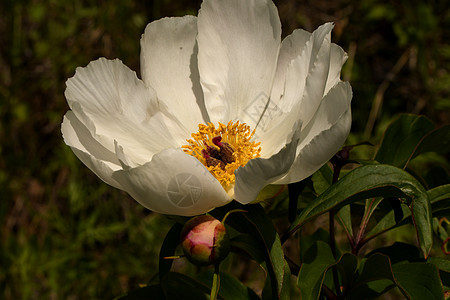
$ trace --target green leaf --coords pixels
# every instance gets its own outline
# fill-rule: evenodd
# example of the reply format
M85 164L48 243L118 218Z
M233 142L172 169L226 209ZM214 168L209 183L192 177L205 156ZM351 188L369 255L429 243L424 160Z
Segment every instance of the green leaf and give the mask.
M335 260L328 243L321 241L316 241L312 246L307 249L304 255L304 259L297 279L297 285L300 289L302 299L318 299L328 271L331 268L335 266L340 274L341 283L339 284L346 288L352 285L353 280L357 266L357 257L349 253L343 254L337 261Z
M338 209L351 203L373 197L396 197L405 199L409 204L419 242L424 256L427 257L432 248L432 224L431 209L427 193L423 187L415 178L405 171L395 167L387 165L366 165L355 169L347 174L337 182L331 186L324 192L300 214L291 226L290 231L291 233L313 218L332 209Z
M434 217L448 217L450 214L450 184L445 184L447 185L442 185L432 189L428 190L427 193L431 203L432 212Z
M279 299L283 300L287 300L291 299L291 271L289 266L287 262L285 261L284 269L283 286L282 284L283 287L280 294ZM266 283L262 292L263 298L268 300L273 299L271 295L273 294L272 289L272 285Z
M165 299L170 300L174 299L193 300L209 299L210 288L206 285L190 277L180 273L172 272L167 272L159 285L148 286L134 290L116 299L121 300L163 300Z
M396 264L391 267L394 274L395 280L402 293L410 299L425 299L429 300L434 299L444 299L443 293L438 271L436 267L429 263L403 263L399 264Z
M312 177L313 185L314 189L319 196L322 193L327 189L328 189L332 182L333 172L330 167L326 164L325 165L321 167L318 171L314 173Z
M411 212L409 208L405 205L401 205L402 210L403 214L403 220L399 222L396 221L395 216L395 212L392 210L386 213L382 219L378 221L374 227L367 233L365 239L369 240L391 229L407 224L411 219Z
M387 256L380 254L374 254L361 262L359 269L359 275L356 279L348 295L348 299L370 299L379 296L394 286L394 280L389 259Z
M389 257L383 254L375 253L362 262L360 266L360 274L356 280L354 285L349 294L349 299L357 299L368 298L368 295L375 296L380 295L389 289L393 287L390 283L394 284L399 288L403 295L409 299L443 299L443 294L438 273L436 267L429 263L419 262L404 262L391 265ZM376 285L370 284L377 281Z
M344 253L339 260L336 265L337 269L339 272L341 276L341 285L345 288L352 285L357 267L358 260L356 256L352 254L348 253Z
M377 253L379 254L383 254L388 256L392 264L405 261L414 262L422 262L425 260L421 256L420 250L416 246L405 243L400 242L396 242L390 246L379 248L374 250L365 256L369 257Z
M372 281L382 279L388 279L394 281L391 268L391 263L389 257L383 254L375 253L367 258L367 260L363 261L360 266L360 274L355 282L355 286Z
M207 285L205 285L198 281L190 277L180 273L172 272L168 272L161 282L161 286L164 293L166 299L170 300L173 299L183 299L190 300L205 299L209 299L210 289Z
M325 243L329 243L330 239L330 236L328 231L322 228L318 228L313 234L304 235L303 234L299 240L300 248L300 258L301 262L303 262L305 258L306 253L309 249L309 248L313 246L316 242L321 241ZM339 251L339 249L336 250Z
M284 274L283 279L282 288L280 296L280 299L284 300L288 300L291 299L291 271L289 266L287 262L285 260L284 265Z
M442 185L432 189L428 190L427 193L431 203L433 204L442 200L449 199L450 199L450 184L445 184L447 185Z
M372 281L366 283L362 286L360 286L356 289L351 291L347 296L346 299L350 300L371 299L377 298L382 299L384 298L379 297L388 291L393 288L395 288L395 284L391 280L387 279L380 279Z
M258 195L256 199L253 203L260 203L258 202L264 201L275 198L277 196L283 192L286 188L285 186L281 185L266 185L268 186L264 187Z
M232 248L238 248L243 251L247 253L250 257L256 261L261 264L264 263L266 257L265 252L260 247L264 245L256 238L250 234L239 234L231 239L231 244Z
M273 225L272 221L265 213L264 209L259 205L248 205L246 208L248 212L244 214L248 221L251 223L258 234L258 238L264 243L265 264L270 277L272 294L272 299L280 299L284 288L286 288L284 285L289 283L285 279L285 264L284 253L282 249L279 236Z
M428 133L434 129L435 125L427 118L423 116L412 115L406 114L402 114L389 125L384 134L382 142L374 160L384 164L388 164L402 168L404 167L411 156L413 155L414 151L421 140Z
M439 128L437 128L427 133L420 141L414 150L409 160L423 153L430 152L434 152L441 153L445 154L450 152L450 125L446 125Z
M311 246L306 252L298 275L297 284L300 290L302 300L312 300L318 299L325 276L326 273L330 266L334 264L335 260L332 252L328 244L319 240Z
M438 267L439 269L444 271L450 273L450 260L442 258L436 257L430 257L428 260L428 261Z
M280 238L273 225L272 221L267 215L261 205L257 204L244 206L234 202L223 207L218 208L210 213L219 219L228 211L232 209L244 209L248 213L236 214L232 214L227 220L227 224L244 235L234 237L232 240L233 247L241 248L258 261L267 272L269 282L271 286L270 290L272 294L270 295L271 299L280 299L285 285L288 281L285 280L285 263L284 254L281 245ZM246 236L251 237L247 242L243 241Z
M431 257L428 259L428 263L429 262L436 266L439 270L440 277L444 286L448 289L450 289L450 260L449 260L445 258Z
M256 293L251 289L247 287L240 281L237 278L230 274L225 272L220 272L220 279L219 298L227 300L260 300ZM200 274L198 278L200 281L208 286L211 286L213 281L213 270L208 270Z
M369 219L377 208L383 199L384 198L370 198L365 201L364 216L364 218Z
M159 257L159 278L161 283L163 277L170 271L174 259L164 259L164 257L169 257L174 255L176 248L180 242L180 236L182 228L182 224L176 223L171 227L164 240L160 250Z
M338 221L343 227L349 237L353 237L352 221L351 214L351 209L350 204L346 206L342 207L339 211L336 216Z

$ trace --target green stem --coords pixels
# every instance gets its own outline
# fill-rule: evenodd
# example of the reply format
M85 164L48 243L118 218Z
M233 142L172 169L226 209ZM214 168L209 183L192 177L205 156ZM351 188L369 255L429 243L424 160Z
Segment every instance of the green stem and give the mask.
M224 224L226 220L229 216L231 214L237 212L242 212L244 213L248 211L241 209L234 209L229 211L228 211L224 217L223 218L221 222L223 224Z
M216 300L217 298L220 286L220 281L219 268L220 264L218 262L216 265L215 263L215 268L213 277L213 281L211 289L210 300Z
M176 259L181 258L186 256L184 255L173 255L175 256L170 256L162 257L167 260L173 259Z

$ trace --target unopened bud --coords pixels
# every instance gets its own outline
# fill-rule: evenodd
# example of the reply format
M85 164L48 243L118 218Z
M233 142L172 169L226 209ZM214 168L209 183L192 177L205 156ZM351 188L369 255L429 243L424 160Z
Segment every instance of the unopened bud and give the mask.
M218 263L226 257L230 250L230 242L228 234L224 225L218 220L210 216L204 215L192 218L185 224L181 233L181 245L185 255L193 264L200 266L204 266Z

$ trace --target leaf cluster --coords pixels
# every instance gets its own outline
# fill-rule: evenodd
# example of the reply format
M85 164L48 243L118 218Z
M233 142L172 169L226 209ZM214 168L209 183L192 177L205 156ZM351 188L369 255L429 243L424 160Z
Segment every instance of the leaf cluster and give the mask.
M348 155L353 149L367 143L345 147L326 165L310 178L301 183L289 185L287 189L272 187L265 189L259 198L271 198L262 204L243 205L233 202L226 206L214 210L209 214L221 220L229 211L239 210L243 213L232 214L227 220L235 259L241 255L255 262L264 272L264 283L260 294L251 289L238 279L232 269L219 272L217 264L215 276L223 278L217 294L218 299L288 299L299 296L303 299L373 299L393 290L409 299L444 299L444 291L448 294L450 273L448 260L443 257L449 254L447 246L449 238L450 182L448 177L441 180L448 183L439 185L432 179L427 180L408 166L417 157L429 152L445 154L450 152L450 125L437 127L428 119L422 116L403 114L393 121L387 129L373 159L363 160L354 160ZM140 299L144 297L151 299L175 299L187 293L196 299L207 298L212 286L212 272L208 269L193 273L189 276L172 270L172 262L164 259L175 254L183 221L173 226L167 235L160 252L159 277L144 288L131 292L119 299ZM402 226L410 227L410 234L416 241L412 243L396 242L392 244L369 246L369 242L377 239ZM329 230L320 229L312 234L301 233L303 229L324 215L329 214ZM286 219L288 215L291 222L281 237L274 225L274 220ZM335 217L346 235L348 241L336 244ZM296 259L283 244L297 242L300 248ZM343 175L339 177L339 172L347 165L352 165ZM277 207L283 203L287 210ZM363 211L362 217L358 216L357 211ZM437 243L442 249L432 246Z

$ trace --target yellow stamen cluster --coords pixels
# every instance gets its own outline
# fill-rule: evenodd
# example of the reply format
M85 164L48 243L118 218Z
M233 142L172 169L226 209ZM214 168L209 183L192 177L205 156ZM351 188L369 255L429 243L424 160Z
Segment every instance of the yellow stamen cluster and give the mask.
M260 143L252 141L255 130L251 131L249 126L244 123L240 125L239 121L235 122L229 121L227 125L219 123L217 129L213 123L203 124L199 124L199 132L191 134L192 138L186 141L190 144L182 146L185 152L195 157L206 166L212 175L219 181L226 191L227 191L235 181L234 171L241 166L244 166L249 160L260 156L261 148L259 147ZM205 144L218 150L220 149L213 142L213 138L218 136L222 137L221 142L230 144L234 150L233 154L234 162L228 163L224 166L217 165L215 166L207 166L206 160L201 150L207 151L207 147Z

